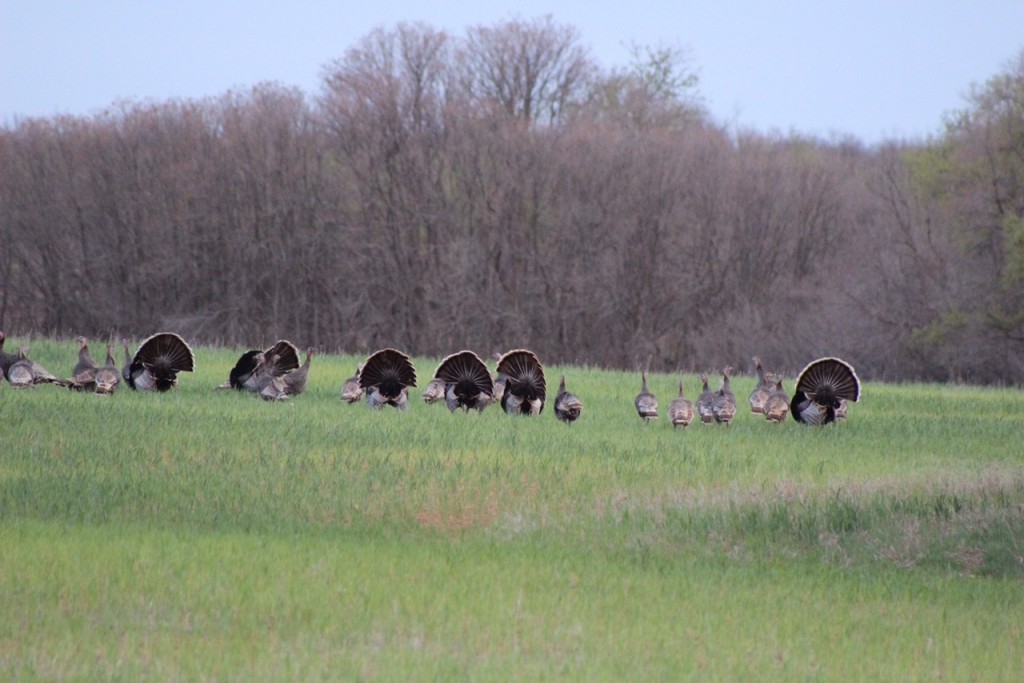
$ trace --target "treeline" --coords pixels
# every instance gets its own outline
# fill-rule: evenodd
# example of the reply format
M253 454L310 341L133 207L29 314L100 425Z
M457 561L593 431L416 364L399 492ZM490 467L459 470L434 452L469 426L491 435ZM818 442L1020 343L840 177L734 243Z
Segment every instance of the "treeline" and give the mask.
M458 37L418 24L375 31L323 70L323 90L314 97L273 83L209 100L122 104L95 116L24 120L0 131L0 328L10 333L137 337L170 328L195 341L260 345L277 338L359 353L390 344L413 353L440 355L468 347L483 353L526 345L546 360L635 369L747 368L750 356L759 353L771 369L795 370L815 355L843 355L867 378L1024 382L1024 56L971 94L965 111L951 114L944 135L932 141L867 149L855 140L826 141L727 131L701 109L696 79L677 50L637 48L628 68L603 70L592 61L572 28L543 19L470 28Z

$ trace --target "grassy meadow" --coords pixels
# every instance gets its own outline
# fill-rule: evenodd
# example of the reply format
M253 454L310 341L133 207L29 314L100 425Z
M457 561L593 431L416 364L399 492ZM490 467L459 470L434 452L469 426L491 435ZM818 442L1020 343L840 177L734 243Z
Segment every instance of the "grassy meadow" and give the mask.
M741 408L732 425L672 429L664 416L679 377L657 373L650 378L664 417L645 426L631 406L640 384L637 373L548 366L552 391L562 372L585 406L582 418L570 427L556 421L549 406L539 418L509 418L493 407L481 414L453 414L418 397L439 359L415 358L421 385L407 414L342 404L338 389L361 357L315 356L307 392L288 402L270 404L248 394L217 390L242 349L195 348L198 367L172 394L137 394L123 387L112 397L85 395L50 386L20 391L0 385L0 680L658 680L1019 681L1024 673L1024 394L1014 389L867 383L847 422L815 430L790 421L771 426L745 409L753 377L732 381ZM76 344L33 339L30 355L60 376L71 373ZM683 376L691 399L700 392L695 375Z

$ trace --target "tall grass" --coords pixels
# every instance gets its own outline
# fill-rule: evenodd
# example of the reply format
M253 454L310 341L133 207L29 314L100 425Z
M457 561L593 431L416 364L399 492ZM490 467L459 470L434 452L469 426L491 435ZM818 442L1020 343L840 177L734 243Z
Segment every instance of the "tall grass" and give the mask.
M1024 397L1014 390L869 383L846 423L822 429L768 424L741 409L732 425L672 429L664 419L645 426L632 409L639 376L586 368L550 367L549 379L563 373L586 405L579 423L563 426L546 410L538 419L511 418L492 408L481 414L454 414L416 399L407 414L342 404L338 391L359 357L316 356L307 392L287 403L268 404L244 393L215 391L241 350L198 348L198 368L173 393L90 396L50 387L19 391L0 386L0 569L6 598L0 611L0 670L9 678L241 679L664 678L957 679L1016 680L1021 672L1020 580L1024 575ZM71 370L72 345L33 339L31 355L55 372ZM666 408L678 377L655 374L650 385ZM732 382L741 403L754 384L751 377ZM438 360L417 358L422 386ZM688 373L687 392L695 397L700 384Z

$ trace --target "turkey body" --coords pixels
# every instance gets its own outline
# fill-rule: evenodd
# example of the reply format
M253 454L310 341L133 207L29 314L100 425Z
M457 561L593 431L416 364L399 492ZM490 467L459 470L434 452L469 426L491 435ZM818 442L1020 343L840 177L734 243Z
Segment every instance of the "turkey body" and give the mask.
M773 386L766 376L760 358L756 356L751 359L755 364L755 368L758 382L754 389L749 396L749 403L752 413L759 414L763 413L764 404L773 389Z
M504 388L501 398L501 405L505 413L534 416L542 413L546 397L546 382L543 367L534 352L524 349L515 349L503 354L498 362L497 369L498 376L504 376Z
M166 392L178 384L177 374L181 372L190 372L194 370L195 364L194 356L188 344L176 333L162 332L153 335L143 341L123 373L130 388L139 391L151 391Z
M364 390L368 406L375 409L391 406L401 411L408 410L408 389L416 386L416 370L407 354L392 348L388 348L377 351L367 358L359 375L359 385Z
M697 412L703 424L707 424L715 422L715 418L713 410L713 404L716 393L709 388L709 382L708 377L705 373L701 373L700 378L702 385L702 390L698 397L696 404Z
M669 410L669 418L674 428L680 426L686 427L691 424L695 416L695 409L692 401L685 397L684 392L683 381L680 379L678 396L670 403Z
M777 424L783 422L790 410L789 399L782 386L782 376L775 377L773 389L766 400L763 407L763 413L765 418L768 422Z
M737 408L736 400L731 390L730 379L732 368L727 367L723 369L723 376L722 385L719 391L712 397L712 412L715 422L722 424L729 424L735 415Z
M844 401L858 402L860 395L860 382L852 366L844 360L833 357L824 357L811 362L801 372L797 378L794 393L790 401L790 413L796 421L810 425L822 425L834 422L837 418L837 412L845 416Z
M493 381L485 364L473 351L464 350L448 356L439 364L428 390L437 382L443 385L443 395L449 410L453 412L461 408L467 411L473 409L482 412L493 399ZM427 400L428 392L424 391L424 400Z
M642 374L642 384L641 389L634 401L635 408L639 416L646 422L658 418L658 405L656 396L649 391L646 370Z
M229 374L228 387L241 391L261 392L276 379L299 368L298 348L288 340L279 340L267 350L251 349L242 354ZM227 388L224 384L220 388Z
M311 361L315 351L314 347L309 347L302 365L288 373L274 377L260 391L261 398L268 400L285 400L303 393L307 385Z
M560 379L559 387L556 396L554 409L556 417L565 423L570 424L578 419L582 412L583 406L582 402L577 395L567 390L564 374Z

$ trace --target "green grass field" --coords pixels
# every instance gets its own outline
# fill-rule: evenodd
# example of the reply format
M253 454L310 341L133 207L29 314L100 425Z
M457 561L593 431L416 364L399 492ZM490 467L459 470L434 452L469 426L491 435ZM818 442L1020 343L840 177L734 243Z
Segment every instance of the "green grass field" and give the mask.
M237 392L214 392L241 350L197 348L198 369L171 394L84 395L49 386L20 391L0 386L0 680L715 680L1020 681L1024 668L1024 393L1010 389L867 383L847 422L821 429L766 423L744 409L754 379L740 376L732 383L742 407L733 424L673 430L664 418L645 426L633 411L638 374L549 366L549 385L563 372L586 406L579 423L564 426L547 410L538 418L510 418L494 408L466 416L415 399L407 414L342 404L338 391L359 357L315 357L307 393L275 405ZM31 340L32 356L58 374L69 374L76 357L75 344ZM654 374L650 384L666 411L678 377ZM422 388L438 360L416 358ZM684 376L691 399L699 392L697 379Z

